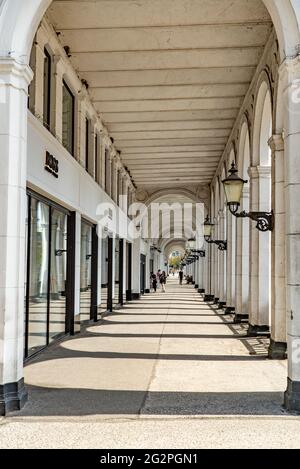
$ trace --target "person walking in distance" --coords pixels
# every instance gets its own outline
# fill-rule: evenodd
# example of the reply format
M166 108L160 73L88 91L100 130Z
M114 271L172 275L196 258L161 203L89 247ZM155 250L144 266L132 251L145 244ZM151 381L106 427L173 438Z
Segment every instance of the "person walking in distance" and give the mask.
M157 276L153 273L152 272L151 278L152 282L152 286L155 293L157 290Z
M156 276L157 280L157 284L160 283L161 270L158 270Z
M167 292L166 291L165 287L167 278L166 273L167 272L163 271L160 276L161 291L163 292Z
M181 286L183 282L183 272L181 269L179 272L179 282Z

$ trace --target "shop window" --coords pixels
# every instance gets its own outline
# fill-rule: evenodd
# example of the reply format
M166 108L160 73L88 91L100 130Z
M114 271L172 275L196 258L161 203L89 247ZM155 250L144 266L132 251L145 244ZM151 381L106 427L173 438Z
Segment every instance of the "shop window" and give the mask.
M69 218L67 212L54 207L49 203L30 194L28 198L26 233L26 276L25 289L26 293L25 302L25 358L29 357L41 350L55 339L67 332L67 262L68 222Z
M44 72L43 95L43 122L45 127L50 131L51 121L51 86L52 64L52 60L50 55L46 48L44 50Z
M62 109L63 114L62 119L62 142L64 147L68 150L70 154L74 156L74 129L75 107L75 100L74 96L69 88L63 80L63 111Z
M89 161L90 155L90 120L88 119L86 119L85 124L85 168L88 173L90 169Z

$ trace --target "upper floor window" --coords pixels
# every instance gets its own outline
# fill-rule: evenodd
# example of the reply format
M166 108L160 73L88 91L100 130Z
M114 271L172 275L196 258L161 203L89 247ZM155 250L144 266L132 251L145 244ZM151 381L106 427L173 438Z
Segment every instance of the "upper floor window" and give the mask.
M75 107L75 98L67 84L63 80L63 105L62 128L62 139L64 147L68 150L70 154L74 155L74 129Z
M90 139L90 122L88 118L86 118L85 125L86 126L85 131L85 168L88 173L89 171L89 163L90 145L89 147Z
M95 143L94 156L94 164L95 180L98 184L99 182L99 137L97 131L95 134L95 138L94 145Z
M51 84L52 62L51 57L46 48L44 50L44 76L43 93L44 91L43 98L43 122L45 127L50 131L51 121Z
M109 151L106 147L105 152L105 190L110 196L110 187L111 189L110 182L110 162L109 155Z

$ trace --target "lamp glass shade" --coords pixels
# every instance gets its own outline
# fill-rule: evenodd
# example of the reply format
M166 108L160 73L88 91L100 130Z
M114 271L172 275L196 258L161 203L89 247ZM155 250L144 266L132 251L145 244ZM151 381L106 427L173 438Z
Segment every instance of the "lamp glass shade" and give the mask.
M244 180L238 176L238 172L235 165L233 161L230 171L229 169L229 174L228 178L222 181L228 205L232 205L239 206L241 198L243 191L244 185L247 181Z
M204 236L207 237L211 237L212 235L213 224L212 224L208 222L207 221L204 225Z
M224 188L227 201L228 204L233 204L231 203L240 204L241 197L243 192L244 182L242 179L230 180L229 179L224 181Z
M194 239L189 239L188 242L188 248L191 252L192 251L196 249L196 240Z

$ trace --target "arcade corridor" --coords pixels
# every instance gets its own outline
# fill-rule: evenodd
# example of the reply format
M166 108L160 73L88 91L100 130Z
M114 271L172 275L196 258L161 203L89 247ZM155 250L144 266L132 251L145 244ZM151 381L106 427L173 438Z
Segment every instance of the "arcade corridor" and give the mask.
M50 347L35 358L25 368L25 379L29 392L29 401L21 411L0 420L0 438L4 447L71 447L92 448L145 446L154 448L173 447L267 447L297 447L300 443L300 419L285 412L282 406L286 380L286 361L271 361L267 359L268 339L245 337L244 325L233 325L232 316L226 316L204 303L201 297L192 286L178 286L178 278L169 278L166 293L151 293L127 305L124 309L111 314L95 325L87 326L86 331L79 336L66 339Z

